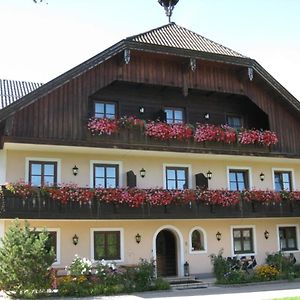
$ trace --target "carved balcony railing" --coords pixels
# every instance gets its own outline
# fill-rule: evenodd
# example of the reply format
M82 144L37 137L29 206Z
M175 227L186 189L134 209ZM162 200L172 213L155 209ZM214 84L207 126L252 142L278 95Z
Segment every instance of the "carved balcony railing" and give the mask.
M277 151L277 145L278 139L275 133L270 131L248 130L237 131L225 125L219 126L205 124L199 125L195 128L190 124L168 124L161 122L152 122L145 124L142 120L136 119L130 121L138 120L138 125L126 124L119 125L121 120L97 119L91 119L89 123L86 135L89 143L98 145L104 147L112 147L159 150L168 150L202 152L206 153L210 152L227 153L243 153L248 154L253 153L262 154L271 153ZM98 127L89 124L97 124L97 120L101 123Z
M73 201L61 202L52 198L48 195L38 192L26 199L18 197L10 192L4 191L4 195L0 200L0 218L48 219L162 219L200 219L223 218L255 218L278 217L300 217L300 200L290 200L285 194L283 200L275 202L249 201L242 197L230 204L225 204L220 202L220 204L210 203L201 199L195 199L191 201L169 201L169 203L160 205L148 202L142 202L136 205L131 202L122 204L119 200L108 202L101 200L95 196L88 201Z

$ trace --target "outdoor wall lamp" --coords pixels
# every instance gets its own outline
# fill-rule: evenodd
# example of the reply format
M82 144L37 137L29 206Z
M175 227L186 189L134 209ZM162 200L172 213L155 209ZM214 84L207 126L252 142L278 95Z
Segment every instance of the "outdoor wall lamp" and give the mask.
M78 244L79 238L76 234L72 237L73 244L76 246Z
M259 176L261 181L264 181L265 177L265 174L264 173L260 173L260 175Z
M218 242L219 240L220 242L222 234L218 231L216 234L216 238Z
M143 179L144 178L146 174L146 171L143 167L140 171L140 175Z
M145 108L142 106L140 106L139 109L140 114L143 114L145 112Z
M265 239L268 239L269 237L269 232L266 230L265 229L264 235Z
M206 175L207 175L207 179L211 180L212 176L212 172L209 170Z
M139 243L141 242L141 238L142 238L140 234L138 232L135 237L136 243L140 244Z
M72 169L74 177L75 175L76 177L78 173L78 169L79 170L77 166L75 165Z

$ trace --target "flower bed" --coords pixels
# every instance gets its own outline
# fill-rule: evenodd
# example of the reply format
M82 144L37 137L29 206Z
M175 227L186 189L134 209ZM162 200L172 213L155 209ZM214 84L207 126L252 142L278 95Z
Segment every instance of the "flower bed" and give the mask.
M278 137L274 132L267 130L264 131L252 129L243 129L239 131L236 130L227 125L197 124L196 128L190 124L182 124L180 123L170 124L163 122L154 121L146 122L133 116L124 116L117 120L104 118L90 118L87 126L92 135L110 135L116 133L118 133L121 128L133 129L134 128L139 128L143 130L145 135L162 141L167 141L171 140L184 141L193 140L200 143L205 142L215 142L227 144L260 145L269 147L278 143Z
M153 206L164 206L172 204L179 205L189 204L193 202L202 203L206 205L212 205L224 207L235 206L241 199L247 203L253 203L257 202L265 205L274 204L278 204L284 201L296 202L300 201L300 191L294 191L290 192L286 191L281 192L277 192L269 190L247 190L242 192L234 191L229 191L224 189L214 190L188 189L181 190L151 189L127 188L100 188L92 189L79 187L75 184L64 184L58 187L52 187L48 186L39 188L34 188L29 184L21 182L11 183L6 185L6 190L10 193L24 201L32 198L37 193L52 199L64 205L71 202L91 205L93 200L106 203L119 204L125 204L131 207L140 207L145 204Z

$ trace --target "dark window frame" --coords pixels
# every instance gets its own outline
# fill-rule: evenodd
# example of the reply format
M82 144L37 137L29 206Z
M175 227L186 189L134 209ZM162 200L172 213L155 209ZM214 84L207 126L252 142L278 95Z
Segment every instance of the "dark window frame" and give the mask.
M244 126L244 122L245 124L244 119L242 115L234 114L226 114L226 124L227 124L231 127L238 130L244 127L245 125ZM239 123L241 124L240 127L235 126L231 124L230 125L229 119L232 118L236 118L240 119L241 122Z
M41 178L41 186L45 186L45 165L53 165L54 167L53 185L56 186L57 184L57 175L58 177L57 170L57 165L58 165L57 161L40 161L30 160L28 166L29 168L28 181L31 185L32 183L32 176L40 176ZM40 164L41 166L41 173L40 175L32 174L32 165L34 165L35 164Z
M110 167L114 167L116 170L116 174L115 181L116 179L116 184L115 188L117 188L119 185L119 164L112 164L98 163L94 163L93 166L93 187L96 188L96 167L103 167L104 169L104 177L105 186L102 187L104 188L108 188L107 185L107 179L106 172L107 174L106 168Z
M250 188L250 183L249 185L250 180L249 175L250 177L249 170L245 169L229 169L228 173L229 179L228 177L229 185L229 190L234 191L236 190L231 189L231 183L233 182L236 183L237 187L236 191L242 191L239 186L239 182L237 177L239 172L243 174L243 182L245 187L244 190L246 190ZM235 181L232 181L230 175L231 173L235 173Z
M167 189L172 189L168 187L168 181L172 179L168 179L168 170L175 170L175 184L176 188L174 189L178 189L178 180L177 171L182 171L182 169L185 173L185 185L184 189L188 189L189 187L189 168L187 167L180 167L166 166L165 170L166 188Z
M115 111L114 118L108 118L111 119L117 119L118 115L118 107L116 102L112 101L98 100L94 100L93 103L93 116L97 118L107 118L106 105L111 104L109 105L114 105ZM104 108L103 117L97 117L96 106L96 104L104 104Z
M169 124L182 124L186 122L185 108L180 107L176 107L168 106L169 107L164 107L163 111L165 112L166 116L166 122ZM182 120L178 120L178 122L176 122L175 113L177 111L181 111L182 113ZM172 112L172 122L168 122L168 120L166 110L171 110Z
M49 246L54 248L55 257L55 259L54 263L58 263L58 246L59 248L58 241L58 231L56 230L48 230L47 228L46 232L49 236L50 235L53 242L53 243L54 244ZM37 235L43 232L42 230L34 230L33 233ZM47 241L48 243L49 241L49 237ZM49 250L50 252L50 249L46 249ZM51 245L51 240L50 243Z
M278 229L279 239L280 251L299 251L298 246L297 231L297 227L295 226L279 226ZM291 238L293 238L295 247L290 247L289 244L289 239ZM285 242L286 246L285 248L282 248L282 235ZM293 232L291 233L290 231L292 230ZM291 236L292 233L292 237Z
M121 254L121 231L119 230L106 230L108 231L100 230L94 230L93 233L93 242L94 240L93 248L94 252L93 257L94 255L93 259L97 261L104 259L105 260L113 261L117 261L122 259ZM110 234L115 234L116 236L116 240L117 242L115 246L116 246L117 253L116 257L109 257L109 248L110 246L108 242L108 235ZM96 236L97 234L102 235L104 235L104 256L102 257L98 256L96 249Z
M197 228L193 230L190 237L191 249L192 252L196 252L205 251L205 246L204 235L203 231ZM194 247L194 242L193 236L196 231L198 235L199 233L199 241L195 241L197 243L199 243L199 245L198 249L194 249L198 247Z
M289 182L288 181L289 187L288 191L292 191L293 190L292 177L292 171L279 170L275 170L274 173L274 183L275 191L282 191L287 190L285 189L284 188L284 183L287 183L283 181L283 176L284 174L288 174ZM279 190L276 188L276 177L279 176L279 180L280 188Z
M233 250L235 255L240 254L250 254L254 253L254 231L252 227L238 228L237 226L235 229L234 227L232 231L233 245ZM249 231L250 233L250 249L249 251L244 249L245 248L244 243L244 233L245 231ZM236 251L235 248L235 243L236 241L240 241L241 249L240 251ZM240 233L240 238L236 238L234 237L234 233L235 231L239 231Z

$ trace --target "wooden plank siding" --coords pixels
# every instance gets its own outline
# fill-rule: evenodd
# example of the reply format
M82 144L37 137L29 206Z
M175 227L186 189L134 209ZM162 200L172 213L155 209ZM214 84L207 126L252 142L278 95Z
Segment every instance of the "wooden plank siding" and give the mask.
M223 119L225 112L225 107L229 107L233 112L245 109L253 113L253 120L248 121L251 125L255 123L254 118L264 114L259 115L258 107L267 115L270 128L279 135L280 141L277 149L285 153L300 155L300 141L299 137L300 128L299 115L292 113L290 107L282 101L281 96L270 88L260 77L256 76L252 82L248 79L247 68L234 65L198 60L196 72L190 71L188 67L189 62L188 58L142 52L132 51L130 64L125 65L119 56L115 56L91 69L90 69L44 96L37 101L15 114L12 135L6 138L10 141L19 138L25 141L38 140L48 142L60 140L62 144L83 144L87 136L86 124L90 111L90 100L96 97L104 97L106 93L113 95L114 84L110 90L104 89L116 81L128 83L128 88L125 95L117 91L114 96L122 103L120 110L129 114L137 115L137 103L144 103L152 112L163 104L159 100L168 93L168 98L174 95L174 102L170 101L173 106L180 105L179 94L187 112L187 120L205 122L198 119L202 112L214 110L217 118ZM148 94L149 89L144 89L146 85L155 87L152 94ZM135 89L141 83L143 87L139 93ZM197 101L203 101L201 108L197 108ZM188 93L188 97L183 97L184 88ZM133 83L136 87L130 92ZM129 101L130 97L136 99ZM197 120L195 113L199 114ZM164 90L164 86L170 88ZM147 93L143 94L143 88ZM251 100L255 105L251 106ZM134 98L131 93L135 93ZM258 120L255 124L260 124Z

